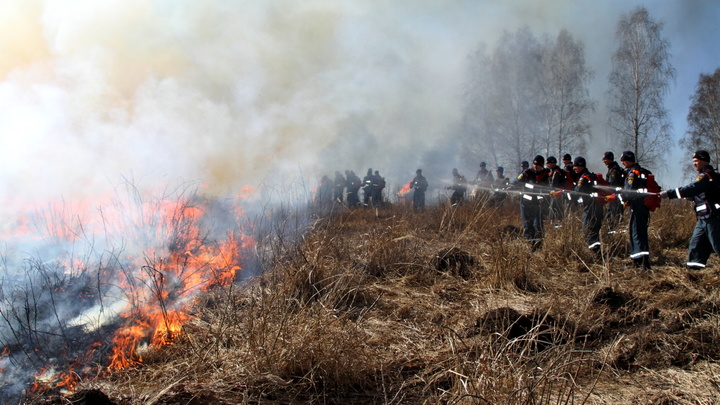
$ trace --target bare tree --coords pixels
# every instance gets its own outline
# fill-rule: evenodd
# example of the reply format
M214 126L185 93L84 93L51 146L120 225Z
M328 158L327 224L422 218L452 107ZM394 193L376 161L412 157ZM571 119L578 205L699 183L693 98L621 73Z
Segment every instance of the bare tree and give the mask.
M466 94L466 106L464 116L465 151L467 155L475 155L479 158L493 161L497 164L511 162L515 164L528 159L537 153L542 133L537 78L541 68L541 46L538 40L529 29L523 28L514 33L504 33L494 50L488 56L483 45L470 58L468 84Z
M590 126L586 118L587 113L594 111L594 102L590 100L587 87L593 76L592 72L585 66L584 45L579 41L575 41L566 30L562 30L554 43L550 41L544 46L542 58L542 74L539 81L542 97L542 108L545 128L544 147L546 155L559 155L570 150L575 154L584 154L586 138L590 137Z
M687 117L688 129L681 142L681 143L688 151L692 152L699 149L707 150L710 154L713 161L717 162L720 158L720 67L712 75L700 74L695 93L691 98L692 103Z
M492 84L489 73L490 61L485 44L480 44L476 50L468 56L467 81L464 96L465 103L462 124L463 146L462 151L464 160L472 161L481 159L490 160L497 166L498 159L495 140L497 138L489 133L491 129L488 124L488 99L486 93Z
M619 44L612 58L612 70L609 77L609 126L623 147L634 151L638 159L647 164L655 163L667 150L671 142L671 125L667 111L664 106L664 97L669 90L670 83L674 81L676 73L670 63L669 42L660 35L664 24L652 20L645 7L638 7L632 13L621 18L616 28L616 38Z

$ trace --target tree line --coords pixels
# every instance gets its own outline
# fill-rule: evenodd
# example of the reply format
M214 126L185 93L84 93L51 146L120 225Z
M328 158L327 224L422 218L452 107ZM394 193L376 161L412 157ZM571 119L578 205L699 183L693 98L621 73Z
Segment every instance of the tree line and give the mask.
M492 49L482 43L469 55L462 128L462 144L466 159L491 161L496 165L516 164L536 154L560 156L564 153L585 154L587 142L591 139L590 115L598 104L590 98L588 88L595 74L586 64L584 44L564 29L554 38L536 35L526 27L513 33L505 32ZM620 17L616 27L615 36L617 47L611 57L612 64L607 87L607 134L622 150L633 150L638 160L649 166L657 165L672 145L672 127L664 99L675 80L676 72L671 63L670 42L662 35L663 23L654 20L644 6ZM689 150L708 149L717 160L720 156L720 68L712 75L701 74L687 119L689 129L680 143Z

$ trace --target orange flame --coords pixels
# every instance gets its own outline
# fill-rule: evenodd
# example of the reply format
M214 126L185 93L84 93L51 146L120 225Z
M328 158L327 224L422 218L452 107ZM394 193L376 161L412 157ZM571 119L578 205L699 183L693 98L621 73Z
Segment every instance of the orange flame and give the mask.
M410 184L405 184L398 193L398 196L404 196L410 192L411 188L410 189Z

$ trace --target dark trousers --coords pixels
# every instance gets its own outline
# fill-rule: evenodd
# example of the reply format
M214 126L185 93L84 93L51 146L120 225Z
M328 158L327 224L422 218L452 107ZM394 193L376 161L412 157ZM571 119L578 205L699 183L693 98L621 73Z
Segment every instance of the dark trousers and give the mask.
M424 209L425 203L425 192L426 191L422 190L415 189L413 196L413 209L417 211L420 210Z
M650 213L649 209L645 206L643 200L637 200L632 202L630 209L629 228L630 238L629 251L631 260L648 260L650 254L648 232Z
M352 190L347 192L347 202L349 206L353 207L359 205L360 202L357 190Z
M583 207L582 224L585 238L588 248L592 250L596 250L600 249L600 230L602 225L603 213L603 207L597 204L593 203Z
M624 206L618 201L614 201L606 204L605 207L605 217L607 224L612 227L616 226L622 219L624 212Z
M712 217L707 219L698 219L696 226L690 240L687 265L690 267L705 267L710 254L714 251L715 253L720 255L720 217Z
M529 202L522 201L520 207L521 215L524 231L524 236L527 240L536 241L542 239L544 231L544 211L541 203L535 201Z

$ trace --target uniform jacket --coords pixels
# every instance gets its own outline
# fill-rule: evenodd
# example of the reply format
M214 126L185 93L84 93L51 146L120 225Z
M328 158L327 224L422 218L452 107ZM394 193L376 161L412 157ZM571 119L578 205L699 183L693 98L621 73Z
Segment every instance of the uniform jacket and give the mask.
M583 207L588 207L597 204L598 193L595 187L596 183L596 175L585 168L579 173L577 183L573 193L571 193L572 198L582 204Z
M549 184L552 188L557 189L564 189L566 184L566 174L564 170L557 166L550 171L549 178Z
M700 171L698 176L694 182L688 185L675 189L668 190L667 194L669 198L683 198L694 199L696 214L699 219L707 219L715 215L720 215L720 174L717 173L712 166L708 164Z
M628 204L635 208L640 208L645 207L644 200L647 194L638 191L646 190L647 186L647 175L652 174L649 170L642 168L639 164L635 163L627 169L623 190L620 194L621 199L624 204Z
M426 191L428 187L428 183L425 177L421 175L418 175L410 182L409 187L421 192L422 192Z
M623 188L625 180L625 173L618 163L615 161L608 165L608 170L605 179L611 186Z
M521 203L538 203L544 198L538 194L546 190L534 190L536 186L542 186L547 187L550 174L550 169L544 168L538 172L533 168L529 168L520 173L516 181L515 180L516 185L521 185L527 193L522 195Z

